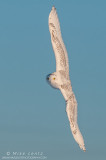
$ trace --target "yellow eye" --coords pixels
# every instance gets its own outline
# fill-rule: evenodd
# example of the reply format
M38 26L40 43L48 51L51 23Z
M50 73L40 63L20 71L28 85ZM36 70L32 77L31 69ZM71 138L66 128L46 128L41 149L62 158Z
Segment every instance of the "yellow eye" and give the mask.
M52 79L55 80L55 77Z

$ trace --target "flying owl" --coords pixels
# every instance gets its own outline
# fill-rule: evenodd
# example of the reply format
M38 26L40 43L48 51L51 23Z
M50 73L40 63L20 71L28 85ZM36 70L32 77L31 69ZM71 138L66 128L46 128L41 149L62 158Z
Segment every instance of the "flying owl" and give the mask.
M56 72L49 74L48 74L46 78L48 82L51 86L55 88L60 89L60 90L63 95L66 102L66 110L69 121L70 126L72 133L73 136L75 140L79 145L80 148L84 151L86 151L84 143L84 140L82 135L79 129L77 122L77 102L75 96L73 92L69 75L69 70L68 55L63 41L62 38L59 21L57 13L55 7L53 6L51 11L49 15L49 29L51 37L52 46L55 54L56 64Z

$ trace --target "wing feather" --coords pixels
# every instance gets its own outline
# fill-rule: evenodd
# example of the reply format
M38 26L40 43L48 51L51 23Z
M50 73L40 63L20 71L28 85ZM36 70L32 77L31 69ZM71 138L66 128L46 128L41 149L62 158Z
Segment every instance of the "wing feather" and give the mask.
M63 70L65 71L68 76L69 74L69 70L68 57L66 49L64 44L63 41L61 34L60 26L58 17L55 7L52 7L52 9L49 15L49 29L51 37L51 40L53 48L55 54L56 62L56 71Z
M74 138L79 145L82 150L86 151L84 143L84 140L78 126L77 121L77 102L74 94L72 94L72 95L67 102L66 110L70 125L71 130Z

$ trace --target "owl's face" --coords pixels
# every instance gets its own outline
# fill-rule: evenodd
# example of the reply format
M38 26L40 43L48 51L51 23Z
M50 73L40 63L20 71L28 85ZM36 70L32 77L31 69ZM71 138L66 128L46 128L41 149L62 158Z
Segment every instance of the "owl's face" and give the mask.
M54 88L59 89L58 77L57 77L56 73L51 73L53 74L48 74L46 78L47 82Z

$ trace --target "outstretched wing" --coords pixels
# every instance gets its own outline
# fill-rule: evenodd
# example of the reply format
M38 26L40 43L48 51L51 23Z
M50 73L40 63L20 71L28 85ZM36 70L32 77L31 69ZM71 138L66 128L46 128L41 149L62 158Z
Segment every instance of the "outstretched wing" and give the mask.
M86 151L84 144L84 141L81 133L78 126L77 121L77 102L74 94L72 94L72 95L67 102L66 110L70 125L71 130L74 138L79 145L82 150L85 151Z
M69 70L68 57L66 49L62 39L60 27L58 16L56 11L55 7L52 7L52 9L49 15L49 29L51 37L51 40L53 48L55 54L56 62L56 71L62 70L65 71L66 74L69 75Z

